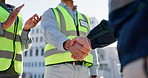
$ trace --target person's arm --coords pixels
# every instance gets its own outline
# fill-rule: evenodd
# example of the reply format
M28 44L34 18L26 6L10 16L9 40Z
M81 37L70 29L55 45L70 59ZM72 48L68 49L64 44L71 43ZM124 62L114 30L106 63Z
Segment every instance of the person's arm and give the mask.
M98 61L98 55L96 50L92 50L91 53L93 56L93 66L89 68L90 72L90 77L92 78L96 78L98 75L99 62Z
M26 31L23 30L21 36L22 49L24 51L29 48L32 42L32 41L29 35L30 30Z
M21 40L22 46L23 51L29 48L32 42L32 41L29 35L30 29L36 26L37 24L41 19L42 18L37 16L39 15L35 14L31 17L25 22L21 36Z
M104 47L116 41L115 37L113 35L109 29L108 25L108 21L104 20L102 20L101 23L91 30L89 34L88 33L87 38L89 38L91 42L92 49Z
M45 37L46 42L57 48L58 50L62 50L65 51L64 46L63 48L63 43L68 40L69 40L65 35L61 33L58 27L58 24L54 13L51 8L49 9L43 13L41 23L41 29L44 39Z
M23 8L24 4L20 6L10 13L10 14L8 18L5 22L1 23L3 22L0 22L0 34L4 34L4 31L2 30L4 30L12 26L12 25L16 19L18 14L22 8Z

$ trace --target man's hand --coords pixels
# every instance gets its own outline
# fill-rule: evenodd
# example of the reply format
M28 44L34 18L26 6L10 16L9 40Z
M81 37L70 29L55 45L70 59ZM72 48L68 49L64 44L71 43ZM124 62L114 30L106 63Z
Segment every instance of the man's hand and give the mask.
M85 51L85 48L82 48L84 47L76 42L73 46L70 46L71 40L67 40L66 42L65 40L64 47L64 48L72 53L72 58L74 58L76 60L80 60L80 61L84 59L84 58L89 54L82 51ZM81 50L82 49L84 50Z
M64 48L72 53L72 58L74 58L76 60L81 60L79 61L83 60L87 55L88 57L88 53L90 53L91 49L91 48L90 44L91 46L90 41L88 38L84 37L75 37L75 38L71 40L67 40L64 44Z
M12 26L12 25L16 19L18 14L22 8L23 8L24 4L20 6L10 13L10 14L7 20L2 24L2 28L5 29L6 29Z
M28 30L31 28L35 27L37 23L41 20L41 16L40 18L37 14L34 14L32 17L27 20L24 26L23 30L27 31Z
M82 52L86 53L90 53L91 49L91 43L89 39L85 37L78 37L80 36L76 37L75 38L71 40L70 46L73 46L76 42L82 46L83 47L79 47Z
M77 55L73 53L72 58L79 60L83 60L86 56L86 54L87 56L89 52L90 54L91 48L91 44L89 39L85 37L75 37L75 38L71 40L70 46L75 46L73 47L78 48L79 52L80 54L81 52L81 55ZM83 58L80 58L80 56L83 56ZM78 45L79 45L79 46L78 47Z

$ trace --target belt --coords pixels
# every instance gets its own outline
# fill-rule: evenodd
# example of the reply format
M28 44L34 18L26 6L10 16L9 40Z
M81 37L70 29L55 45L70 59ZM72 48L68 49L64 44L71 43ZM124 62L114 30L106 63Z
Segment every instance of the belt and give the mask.
M64 62L61 64L69 64L76 65L80 65L85 66L85 61L73 61L69 62Z

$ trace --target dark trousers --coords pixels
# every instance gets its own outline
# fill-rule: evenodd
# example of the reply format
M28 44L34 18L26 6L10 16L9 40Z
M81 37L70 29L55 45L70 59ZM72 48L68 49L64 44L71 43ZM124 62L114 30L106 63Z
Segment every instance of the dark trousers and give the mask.
M14 65L11 65L11 66L8 70L4 71L0 71L0 78L20 78L20 75L15 72L14 69Z

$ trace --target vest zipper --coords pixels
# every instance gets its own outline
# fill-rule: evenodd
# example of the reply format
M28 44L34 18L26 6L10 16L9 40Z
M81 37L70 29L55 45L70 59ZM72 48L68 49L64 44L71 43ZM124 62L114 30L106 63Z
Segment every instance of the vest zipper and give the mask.
M15 51L16 46L15 43L17 34L18 24L19 19L18 16L14 24L14 34L13 47L13 55L10 67L6 70L9 70L13 65L14 70L14 72L18 74L15 70L15 66L12 64L14 64L16 53L16 49Z
M75 23L76 27L77 36L80 36L78 23L80 21L77 19L77 26ZM77 11L76 14L76 19L77 17L78 19ZM75 21L75 20L74 19L74 21Z

